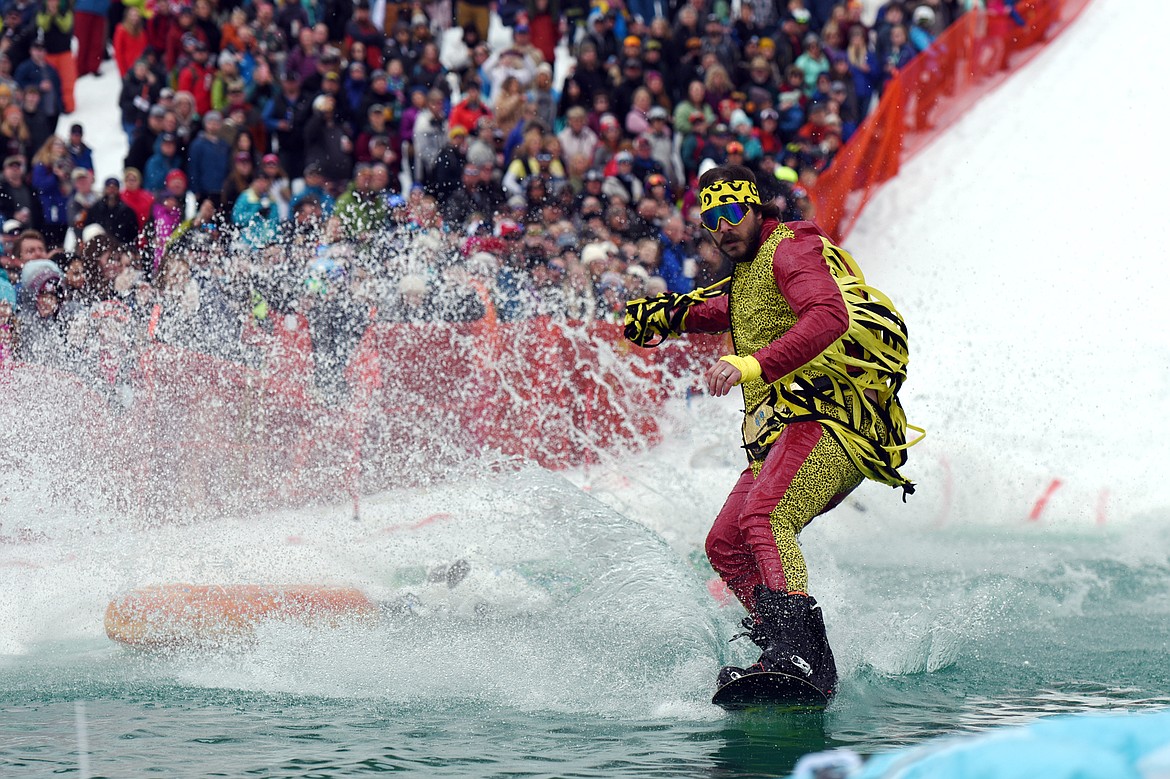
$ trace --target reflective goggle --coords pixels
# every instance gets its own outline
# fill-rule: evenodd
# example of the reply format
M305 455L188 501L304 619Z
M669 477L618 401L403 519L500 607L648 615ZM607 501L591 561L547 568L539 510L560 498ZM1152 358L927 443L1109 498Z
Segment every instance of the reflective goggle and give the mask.
M723 205L716 206L701 212L700 218L704 227L711 232L717 232L720 220L725 220L733 227L741 223L750 211L750 205L745 203L728 203Z

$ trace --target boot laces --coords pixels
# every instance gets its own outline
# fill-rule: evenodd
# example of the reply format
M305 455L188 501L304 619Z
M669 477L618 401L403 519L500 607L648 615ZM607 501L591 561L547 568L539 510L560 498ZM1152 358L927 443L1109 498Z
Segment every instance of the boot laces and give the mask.
M762 627L756 623L754 619L750 615L741 619L741 625L745 630L732 636L729 640L729 643L745 637L749 638L754 643L760 645L767 637Z

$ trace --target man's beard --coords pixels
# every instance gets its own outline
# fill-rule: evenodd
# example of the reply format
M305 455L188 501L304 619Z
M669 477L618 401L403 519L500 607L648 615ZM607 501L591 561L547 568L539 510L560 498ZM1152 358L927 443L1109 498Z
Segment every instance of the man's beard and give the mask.
M722 245L717 243L718 250L728 259L735 263L751 261L755 256L758 251L759 242L758 238L752 242L738 241L731 245L731 249L736 252L742 252L739 256L735 256Z

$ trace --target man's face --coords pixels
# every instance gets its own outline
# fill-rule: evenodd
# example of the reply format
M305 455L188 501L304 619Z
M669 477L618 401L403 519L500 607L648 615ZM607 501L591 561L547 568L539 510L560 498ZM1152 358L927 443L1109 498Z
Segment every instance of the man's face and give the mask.
M734 262L750 260L758 236L761 223L758 213L753 208L738 225L731 226L726 220L720 220L717 228L711 235L716 245Z
M4 175L11 183L17 183L22 180L24 171L23 166L19 161L6 165L4 169Z
M39 239L27 238L21 243L19 260L21 265L33 260L46 258L48 256L46 248L43 241Z

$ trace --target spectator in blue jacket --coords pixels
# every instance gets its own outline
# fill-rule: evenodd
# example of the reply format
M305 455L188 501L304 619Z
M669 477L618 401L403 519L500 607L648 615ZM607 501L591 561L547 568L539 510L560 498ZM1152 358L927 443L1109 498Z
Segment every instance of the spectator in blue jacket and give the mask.
M61 81L56 69L47 61L44 43L35 39L30 46L29 58L17 66L13 76L20 88L24 90L37 90L40 94L38 111L49 119L50 127L55 128L57 120L63 110Z
M164 188L167 176L170 171L183 168L183 161L178 154L177 148L178 142L175 133L164 132L159 136L157 149L147 161L145 168L143 187L150 192L158 192Z
M907 31L910 43L919 52L926 51L934 42L935 36L930 29L935 20L934 10L926 6L921 6L914 10L912 18L912 24Z
M91 147L84 143L83 137L84 131L82 124L74 123L71 127L67 146L69 156L75 168L84 168L92 172L95 170Z
M271 183L268 173L261 168L255 174L251 183L236 200L233 208L232 223L240 228L240 238L251 248L260 248L274 242L279 235L280 223L278 208L269 195Z
M230 170L231 147L220 136L223 124L222 114L213 110L206 114L203 121L204 129L191 144L188 159L189 184L198 201L210 200L218 210L220 204L222 188Z
M673 213L663 224L659 237L662 252L658 273L666 283L669 291L681 293L691 292L694 288L694 279L686 275L686 228L681 214Z

